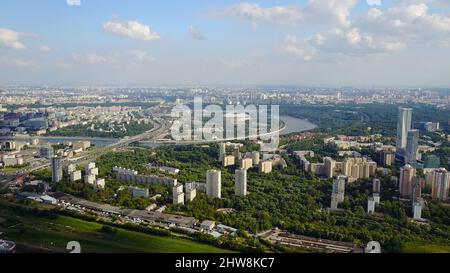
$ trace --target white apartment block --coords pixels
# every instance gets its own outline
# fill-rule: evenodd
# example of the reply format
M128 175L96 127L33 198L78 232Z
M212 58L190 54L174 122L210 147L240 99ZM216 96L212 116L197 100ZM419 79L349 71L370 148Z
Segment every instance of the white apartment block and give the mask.
M206 186L206 192L207 196L209 196L217 198L221 198L221 171L215 170L209 170L207 171Z
M238 196L246 196L247 194L247 170L245 169L240 169L235 171L235 195Z
M73 182L80 181L82 179L82 175L81 171L73 171L75 172L71 172L70 175L70 181Z

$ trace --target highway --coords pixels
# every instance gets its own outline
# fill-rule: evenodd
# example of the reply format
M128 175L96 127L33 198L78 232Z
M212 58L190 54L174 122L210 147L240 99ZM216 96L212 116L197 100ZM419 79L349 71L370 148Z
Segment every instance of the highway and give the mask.
M81 137L73 136L75 137L67 136L38 136L20 135L17 135L13 136L0 136L0 141L6 141L10 140L19 141L27 141L29 142L34 139L49 141L52 140L63 140L78 141L87 140L92 142L93 141L100 141L98 142L107 141L116 141L118 140L114 138L110 138L94 137L93 138L87 137Z
M104 146L99 147L87 154L75 159L71 159L63 161L63 165L72 164L77 164L81 165L93 161L100 156L110 151L126 147L132 143L142 141L142 140L153 139L153 140L158 139L167 134L169 127L165 120L159 119L157 120L152 120L154 127L150 130L142 134L130 137L126 137L114 143ZM51 162L47 162L33 167L24 169L19 172L12 174L6 175L9 177L15 177L29 173L51 167ZM29 137L26 139L30 139Z
M69 161L70 163L81 164L86 161L94 160L101 155L113 150L126 147L131 144L137 142L147 139L157 139L164 135L168 133L168 126L166 122L162 120L157 121L153 120L154 129L153 129L142 134L131 137L127 137L120 140L118 142L97 148L94 152L72 161Z

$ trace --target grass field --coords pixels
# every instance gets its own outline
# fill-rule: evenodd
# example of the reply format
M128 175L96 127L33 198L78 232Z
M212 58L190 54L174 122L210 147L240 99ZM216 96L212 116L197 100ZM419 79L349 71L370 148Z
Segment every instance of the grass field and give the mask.
M408 253L450 253L450 245L443 245L426 242L408 242L404 244L403 245L403 252Z
M120 229L114 234L108 234L100 231L103 225L100 224L62 216L60 216L55 220L40 218L28 218L12 228L6 230L6 235L9 239L35 246L45 248L54 248L64 250L69 241L77 241L81 244L82 252L132 253L226 253L230 251L217 248L209 245L203 244L187 239L152 235Z
M8 174L12 174L17 172L20 171L24 170L27 166L23 166L19 167L8 167L0 168L0 172Z

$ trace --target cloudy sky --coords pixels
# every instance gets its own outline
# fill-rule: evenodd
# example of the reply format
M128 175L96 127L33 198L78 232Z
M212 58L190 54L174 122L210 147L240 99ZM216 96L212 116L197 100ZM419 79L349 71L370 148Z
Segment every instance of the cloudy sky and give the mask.
M163 1L129 0L5 0L0 2L0 84L136 84L154 85L169 84L277 84L311 86L450 86L450 0L289 0L244 2L219 0L177 0Z

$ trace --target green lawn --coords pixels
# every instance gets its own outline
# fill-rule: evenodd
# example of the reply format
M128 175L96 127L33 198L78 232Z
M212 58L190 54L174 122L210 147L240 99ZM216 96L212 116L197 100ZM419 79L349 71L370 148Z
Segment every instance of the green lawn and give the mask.
M14 240L36 246L45 247L51 247L64 249L68 241L78 241L81 245L83 252L99 252L140 253L226 253L230 251L217 248L209 245L203 244L187 239L152 235L120 229L118 229L116 234L108 234L99 231L103 226L100 224L67 217L59 216L57 220L41 219L36 219L31 222L24 223L7 232L7 237Z
M450 253L450 245L443 245L435 243L429 242L431 243L425 242L408 242L403 245L403 251L407 253Z
M16 173L16 172L24 170L27 166L28 165L22 165L24 166L12 167L8 167L0 168L0 172L6 173L7 174Z

